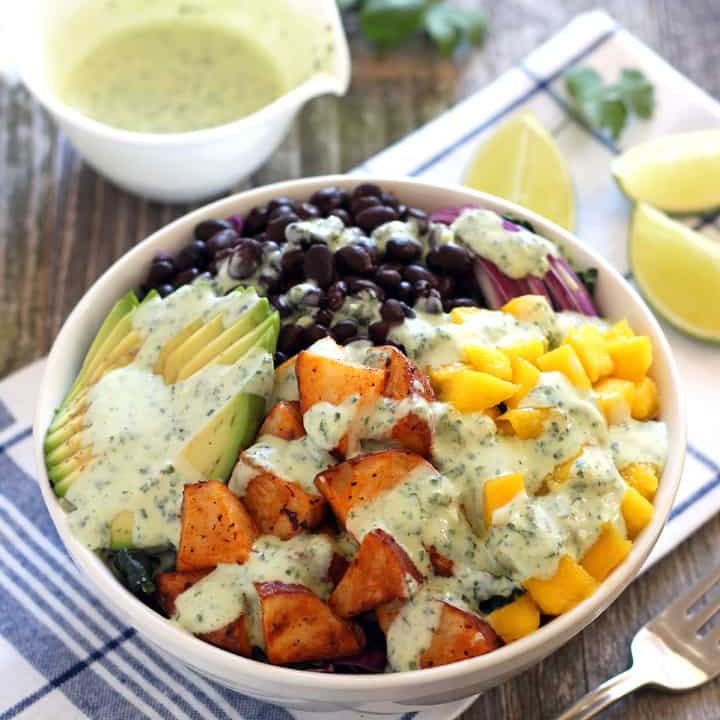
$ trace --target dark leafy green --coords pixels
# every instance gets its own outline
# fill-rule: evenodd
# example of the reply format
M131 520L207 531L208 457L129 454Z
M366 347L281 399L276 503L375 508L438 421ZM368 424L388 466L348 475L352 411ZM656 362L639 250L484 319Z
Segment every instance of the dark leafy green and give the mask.
M595 268L586 268L588 269L576 271L577 275L586 288L591 297L594 299L598 275L598 270Z
M622 70L616 84L606 84L594 68L578 66L569 69L563 76L566 90L576 112L595 128L609 132L613 140L617 140L626 126L629 116L634 114L643 119L650 118L654 109L654 88L640 70L627 68Z
M111 550L104 550L100 552L102 558L116 577L130 592L142 598L152 595L155 591L154 578L158 573L173 569L175 565L175 553L172 549L165 547L132 550L124 549L115 551Z

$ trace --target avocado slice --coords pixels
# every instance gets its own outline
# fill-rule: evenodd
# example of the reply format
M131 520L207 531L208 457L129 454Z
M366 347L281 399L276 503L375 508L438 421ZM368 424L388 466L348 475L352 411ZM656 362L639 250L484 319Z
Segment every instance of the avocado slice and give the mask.
M278 313L274 312L255 328L227 348L212 361L208 364L214 364L228 365L236 363L248 350L257 345L273 353L279 332L280 321Z
M126 510L120 512L115 516L110 524L110 546L111 550L129 549L133 547L134 526L135 522L133 511Z
M178 373L187 360L192 358L212 341L222 333L224 328L223 317L219 312L210 321L205 323L179 346L169 354L165 363L163 375L166 383L171 384L178 380Z
M201 318L197 318L190 323L182 330L172 338L164 345L159 354L154 367L154 373L160 375L164 375L167 359L172 352L180 346L204 324Z

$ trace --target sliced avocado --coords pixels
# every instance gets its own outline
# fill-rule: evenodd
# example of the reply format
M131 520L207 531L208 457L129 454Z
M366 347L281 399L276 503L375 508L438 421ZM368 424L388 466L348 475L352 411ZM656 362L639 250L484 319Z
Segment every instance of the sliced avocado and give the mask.
M84 428L84 414L77 414L73 416L69 415L64 416L66 422L58 424L56 428L54 422L46 437L44 448L46 455L50 453L74 435L79 432Z
M81 476L82 470L79 469L72 472L56 484L54 486L54 492L59 497L63 497L67 492L75 481Z
M182 366L177 376L178 381L186 379L204 367L211 361L234 343L250 332L260 323L267 318L270 311L270 305L266 298L261 298L243 313L234 324L225 330Z
M180 368L203 348L224 331L222 314L217 314L208 322L203 325L178 347L168 355L165 365L163 375L166 383L171 384L177 381Z
M270 352L274 352L274 346L277 340L277 334L279 331L279 317L276 311L272 315L267 318L255 328L231 345L213 360L209 364L213 364L228 365L236 362L251 348L257 345L260 340L264 338L265 344L261 345ZM265 338L266 331L271 331L268 337ZM273 348L268 347L268 342Z
M154 374L163 375L168 356L184 342L204 324L201 318L197 318L189 324L180 332L173 337L164 345L159 354L154 367Z
M126 510L116 514L110 525L110 548L113 550L119 550L125 548L129 549L133 547L135 518L132 511Z
M52 483L56 484L73 472L77 470L82 470L90 463L93 458L92 447L86 447L80 449L72 456L53 466L48 466L48 475Z

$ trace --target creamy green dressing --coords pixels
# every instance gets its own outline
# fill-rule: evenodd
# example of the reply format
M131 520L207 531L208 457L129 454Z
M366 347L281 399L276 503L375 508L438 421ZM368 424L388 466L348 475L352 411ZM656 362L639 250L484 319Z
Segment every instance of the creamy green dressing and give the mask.
M124 29L104 37L60 78L56 91L61 100L93 119L126 130L156 133L183 132L211 127L234 121L270 103L286 91L286 84L278 64L251 36L231 27L201 20L176 18L172 20L158 21Z
M515 230L510 230L502 217L493 211L481 209L467 209L450 225L457 243L464 246L471 252L493 262L504 274L512 278L522 278L530 275L541 277L549 270L548 255L554 256L558 255L558 249L553 243L521 226L514 226Z
M621 469L633 462L643 462L655 464L658 468L662 468L666 462L668 444L667 427L664 422L656 421L639 421L629 418L624 424L609 426L609 437L610 447L616 466Z
M223 564L176 598L175 605L176 610L173 620L191 633L197 634L210 632L224 627L242 614L246 614L248 634L252 646L264 647L259 601L253 583L274 581L305 586L322 598L327 598L332 588L328 573L334 550L334 543L329 536L321 534L300 536L284 541L270 535L263 535L255 541L249 559L243 564Z

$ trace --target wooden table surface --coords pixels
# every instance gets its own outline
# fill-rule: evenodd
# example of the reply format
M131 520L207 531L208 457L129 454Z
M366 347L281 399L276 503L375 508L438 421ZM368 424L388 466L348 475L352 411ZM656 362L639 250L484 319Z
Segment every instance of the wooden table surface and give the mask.
M83 164L46 114L11 77L0 77L0 376L46 353L64 319L90 283L122 253L147 234L190 209L147 202L116 189ZM378 59L355 38L353 42L354 66L352 87L346 97L316 99L303 110L286 141L265 167L252 178L252 184L349 169L496 77L581 11L595 7L594 0L509 0L473 2L487 9L491 24L485 46L460 63L441 60L417 46ZM636 629L715 562L720 535L720 518L716 518L651 571L634 583L599 620L550 658L528 672L484 695L463 717L467 720L506 718L529 720L552 717L572 700L629 664L629 642ZM720 42L720 3L715 0L614 0L604 5L616 18L711 94L720 96ZM696 720L720 719L720 682L690 693L671 697L652 690L640 691L605 714L605 718Z

